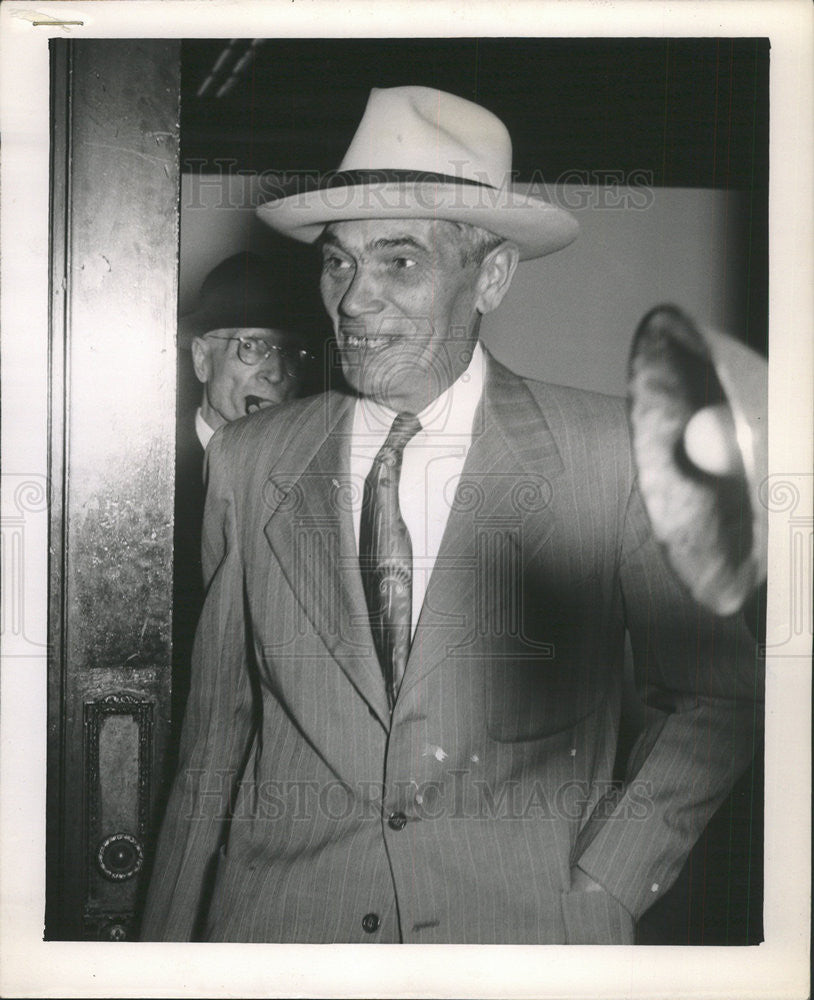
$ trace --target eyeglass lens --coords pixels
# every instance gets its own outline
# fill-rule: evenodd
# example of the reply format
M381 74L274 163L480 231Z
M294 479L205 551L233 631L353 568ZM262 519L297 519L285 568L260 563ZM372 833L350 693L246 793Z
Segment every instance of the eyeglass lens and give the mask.
M270 356L272 352L277 353L289 369L297 369L308 357L308 352L302 349L287 347L280 347L263 340L258 340L250 338L239 338L238 343L238 357L244 364L253 365L260 363Z

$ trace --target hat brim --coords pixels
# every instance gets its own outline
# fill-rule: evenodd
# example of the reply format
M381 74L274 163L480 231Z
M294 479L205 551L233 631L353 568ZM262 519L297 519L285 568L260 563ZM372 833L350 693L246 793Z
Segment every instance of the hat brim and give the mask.
M303 304L299 308L293 303L282 304L280 301L263 296L259 298L248 296L237 302L225 301L205 304L178 316L178 341L180 346L188 348L195 337L200 337L211 331L222 329L272 329L288 335L293 339L304 341L308 339L307 330L313 323L313 319Z
M246 311L242 316L236 316L233 311L221 311L204 308L191 311L180 315L178 321L178 337L179 347L190 348L193 338L202 336L211 331L221 329L275 329L292 332L291 322L270 322L268 310Z
M304 243L314 243L329 223L344 221L371 219L434 219L465 223L478 226L518 245L521 259L531 259L555 252L569 245L578 235L578 224L571 214L541 199L512 187L496 188L480 184L445 182L399 182L391 182L326 186L266 202L258 207L257 214L261 221L282 234Z
M188 350L191 346L192 341L215 327L209 325L209 318L203 310L197 309L179 315L177 330L178 346Z

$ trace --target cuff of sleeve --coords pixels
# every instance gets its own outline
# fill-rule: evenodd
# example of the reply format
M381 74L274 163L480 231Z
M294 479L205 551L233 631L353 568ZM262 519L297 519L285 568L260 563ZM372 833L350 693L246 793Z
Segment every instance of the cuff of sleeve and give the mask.
M635 923L632 915L615 898L605 891L577 891L562 892L561 900L563 919L566 928L566 944L591 944L595 945L614 944L633 944L635 939Z

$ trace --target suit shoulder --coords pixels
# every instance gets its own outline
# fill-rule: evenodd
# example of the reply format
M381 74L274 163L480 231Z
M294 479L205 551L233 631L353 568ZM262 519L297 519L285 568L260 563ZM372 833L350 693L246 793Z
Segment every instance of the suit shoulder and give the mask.
M523 380L541 410L547 417L552 416L570 420L583 420L617 429L627 425L627 404L625 398L582 389L524 378Z
M212 439L207 449L211 461L214 454L229 456L236 463L241 465L263 458L264 462L273 462L276 457L296 446L298 439L312 436L320 427L324 427L326 417L342 400L341 394L333 391L291 400L278 406L266 408L223 426Z
M573 475L582 477L586 483L600 480L605 483L612 481L617 483L620 496L627 496L635 478L635 469L626 402L623 398L560 385L529 380L524 381L553 437L563 461Z
M229 449L251 447L259 443L267 444L271 439L283 448L287 441L299 433L324 411L330 393L316 395L295 399L274 407L269 407L232 422L224 427L222 433L222 440Z

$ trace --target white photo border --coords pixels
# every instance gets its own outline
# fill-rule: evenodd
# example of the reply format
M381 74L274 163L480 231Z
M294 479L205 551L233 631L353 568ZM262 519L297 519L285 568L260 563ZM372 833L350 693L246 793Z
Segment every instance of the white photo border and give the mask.
M126 997L206 996L551 997L808 997L810 897L810 633L784 635L793 585L810 597L812 580L791 581L787 510L770 513L764 940L754 947L613 947L270 945L139 944L43 942L45 868L46 656L19 658L3 644L1 684L0 807L0 992L3 996ZM812 7L806 0L558 2L554 0L509 0L499 4L470 0L465 5L446 0L335 2L328 0L80 0L76 2L7 0L0 8L1 233L3 421L3 475L47 476L48 346L49 39L53 38L366 37L448 36L763 37L770 38L770 474L779 488L788 483L799 492L798 511L811 511L812 397L812 71ZM44 651L47 619L47 545L27 548L25 572L38 582L27 610ZM82 25L34 25L39 16Z

